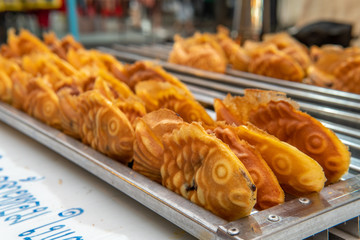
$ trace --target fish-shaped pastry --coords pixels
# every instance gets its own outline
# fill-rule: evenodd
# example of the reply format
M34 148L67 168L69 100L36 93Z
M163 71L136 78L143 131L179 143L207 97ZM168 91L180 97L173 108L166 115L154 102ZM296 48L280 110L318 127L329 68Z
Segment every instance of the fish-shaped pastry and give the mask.
M301 82L305 76L305 71L301 66L296 60L286 53L280 50L273 44L260 44L255 50L251 52L251 59L249 63L248 70L249 72L270 77L292 81Z
M348 57L345 61L344 61L340 63L334 71L334 75L335 75L337 79L332 87L334 89L338 89L338 90L360 94L360 53L359 53L355 56Z
M11 104L13 100L13 81L11 78L12 74L15 72L21 71L20 66L14 61L10 59L5 58L0 55L0 100Z
M240 139L243 139L256 148L272 170L285 192L299 196L313 192L319 192L323 189L326 179L323 169L316 161L293 146L285 142L281 141L277 138L265 132L250 124L246 125L237 126L234 130Z
M12 91L12 106L18 109L24 110L23 109L23 105L25 101L25 99L28 94L28 90L27 86L31 80L32 81L33 81L33 77L28 73L20 70L15 72L11 74L11 79L13 84Z
M214 36L216 40L220 45L223 49L225 53L229 63L233 69L239 70L240 71L248 71L248 67L250 59L250 57L243 47L242 47L230 37L230 30L223 26L218 26L216 35Z
M80 113L78 110L78 97L82 92L81 88L75 85L67 86L60 89L56 92L59 100L59 113L61 124L62 131L66 134L71 136L77 139L81 139L80 132Z
M23 110L30 115L55 128L61 129L61 125L59 113L59 100L57 95L54 91L51 85L46 79L46 76L42 77L38 76L32 81L27 84L27 93L24 99Z
M194 35L188 38L184 39L178 35L173 36L175 42L171 51L169 55L168 62L183 65L196 68L214 72L224 73L226 69L227 63L227 59L224 51L221 46L214 38L211 34L207 34L195 33Z
M7 73L1 69L0 70L0 100L4 102L11 103L12 101L13 82Z
M231 221L249 215L256 202L256 187L249 173L241 162L226 144L219 139L207 133L202 126L194 122L192 124L184 123L179 129L175 129L171 134L167 134L161 139L164 146L164 157L161 169L162 184L169 189L225 219Z
M111 102L107 99L97 90L91 90L83 93L78 96L77 108L80 116L79 123L80 136L83 142L90 145L93 148L125 164L131 161L133 154L134 131L129 120L127 119L126 115Z
M128 117L129 121L133 124L137 117L141 117L146 114L146 110L145 106L143 102L139 97L135 95L125 83L120 81L116 79L106 72L102 70L99 70L99 75L94 81L91 89L95 89L100 91L107 99L113 102L115 106L116 106Z
M160 170L163 160L163 156L164 148L161 140L164 135L168 133L172 133L173 130L179 128L183 124L183 120L174 112L168 109L163 108L149 113L142 117L137 119L134 128L135 132L133 169L155 181L161 183L162 181Z
M206 111L202 105L180 88L173 85L168 82L162 82L151 80L137 83L135 90L137 95L144 101L146 107L148 112L163 108L167 108L172 110L178 114L182 117L184 121L188 122L197 121L202 122L209 125L213 124L213 120Z
M254 208L261 209L266 209L284 202L285 200L284 192L281 187L275 175L258 150L240 137L235 127L217 121L216 125L210 128L206 128L208 132L213 134L227 144L244 165L250 174L257 188L257 202Z
M331 130L322 125L319 121L307 114L299 110L298 104L286 97L284 93L269 91L246 89L244 97L233 97L229 95L223 100L216 99L214 105L216 111L218 120L223 120L229 123L242 124L250 123L276 137L282 141L287 142L317 161L323 167L327 180L327 184L333 183L339 180L343 174L347 172L350 162L350 153L346 147Z
M179 79L165 71L161 66L154 63L150 61L138 61L133 64L129 65L125 65L124 75L125 77L124 82L133 90L135 90L135 87L139 82L151 80L163 82L168 82L178 87L185 91L187 95L192 96L191 92L188 89L185 84L180 81Z
M7 45L1 45L1 55L8 58L15 58L23 56L32 53L36 52L47 53L51 53L50 49L38 38L29 31L22 28L17 36L15 30L16 29L12 28L8 30Z

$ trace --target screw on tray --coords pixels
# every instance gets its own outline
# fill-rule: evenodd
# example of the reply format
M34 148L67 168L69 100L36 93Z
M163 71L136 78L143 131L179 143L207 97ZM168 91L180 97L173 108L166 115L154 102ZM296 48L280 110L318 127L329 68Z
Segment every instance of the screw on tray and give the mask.
M311 203L311 200L307 198L303 197L301 198L299 198L299 202L305 205L307 205Z
M272 222L279 222L281 219L279 216L271 214L271 215L268 216L267 219Z
M232 236L236 235L240 233L240 230L238 228L234 227L230 228L227 230L227 232L228 234Z

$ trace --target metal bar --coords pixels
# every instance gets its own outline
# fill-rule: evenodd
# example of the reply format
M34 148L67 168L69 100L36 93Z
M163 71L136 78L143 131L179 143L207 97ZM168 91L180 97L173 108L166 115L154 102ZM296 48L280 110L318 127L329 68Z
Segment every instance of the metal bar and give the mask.
M329 239L332 240L359 240L359 238L358 237L354 237L350 234L346 233L346 232L339 229L339 228L334 227L329 229Z
M142 55L153 59L157 59L166 61L167 59L167 55L162 54L158 51L155 51L143 46L135 46L137 47L130 45L116 45L116 49L122 51L133 53L140 55Z
M77 40L79 40L79 32L78 27L77 12L76 1L72 0L66 0L67 7L68 23L69 28L70 32L74 37Z
M159 58L159 59L167 61L169 54L169 49L164 47L165 46L157 45L143 45L142 47L141 45L141 50L144 50L144 52L156 52ZM132 45L129 46L137 48L136 47L138 46Z
M238 31L239 33L241 19L242 5L242 0L235 0L234 3L235 6L234 7L233 17L232 24L232 37L234 37L234 35L238 36Z
M343 143L351 148L354 152L354 153L357 152L360 157L360 140L359 136L356 138L351 137L341 134L338 133L338 137L341 138Z
M360 136L360 129L356 129L341 125L325 120L321 120L322 124L328 128L331 129L336 132L339 133L356 138L359 138Z
M347 233L348 233L357 238L360 238L360 220L359 222L360 216L356 217L336 226L336 228L337 228Z
M351 159L350 170L354 171L355 173L356 171L356 174L360 173L360 159L353 157Z
M329 238L329 231L327 228L327 230L314 234L314 235L307 238L304 240L328 240Z

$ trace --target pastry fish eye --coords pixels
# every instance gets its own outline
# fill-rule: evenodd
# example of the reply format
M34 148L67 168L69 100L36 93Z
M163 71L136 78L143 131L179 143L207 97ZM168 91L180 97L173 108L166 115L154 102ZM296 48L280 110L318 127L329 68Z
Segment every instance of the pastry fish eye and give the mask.
M306 150L314 154L318 154L323 153L326 149L328 145L328 144L325 138L321 133L322 132L314 131L307 136L305 142L305 146Z

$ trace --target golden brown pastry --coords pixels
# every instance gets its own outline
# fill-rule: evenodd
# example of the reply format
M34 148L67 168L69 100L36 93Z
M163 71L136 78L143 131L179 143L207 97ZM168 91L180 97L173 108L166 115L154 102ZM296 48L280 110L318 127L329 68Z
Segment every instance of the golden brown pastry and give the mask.
M305 76L304 70L299 63L286 53L280 50L273 44L262 44L254 50L251 54L251 60L248 67L249 72L270 77L292 81L301 82Z
M306 71L308 76L305 83L306 83L322 87L326 87L331 88L337 80L335 74L334 76L334 71L341 62L345 60L343 52L343 48L336 46L331 45L327 45L322 47L312 46L310 49L310 55L313 62Z
M226 69L227 63L225 54L223 50L214 37L208 34L204 34L196 33L192 37L185 39L181 38L178 34L174 38L175 42L173 46L172 50L169 55L169 62L192 67L209 71L224 73Z
M124 99L118 99L114 101L114 105L118 108L126 115L128 119L134 127L135 122L138 117L143 117L146 113L146 109L144 103L136 96L129 96L128 98Z
M74 85L72 86L67 86L60 89L56 92L59 100L59 114L61 125L62 131L66 134L71 136L77 139L81 139L80 132L80 113L77 106L78 104L78 96L83 92L78 86Z
M206 133L202 126L196 123L184 123L180 129L175 129L172 134L168 134L163 137L164 151L164 162L161 167L162 182L164 186L197 204L209 210L215 214L229 221L235 220L245 216L249 215L256 202L256 188L247 170L227 145L217 138Z
M90 145L93 148L125 164L132 160L133 154L134 131L129 121L124 113L108 100L97 90L91 90L79 95L78 100L77 108L80 116L79 123L80 136L83 142Z
M116 58L108 54L95 50L77 49L77 50L70 48L67 53L66 59L72 66L88 75L88 76L97 77L100 69L107 72L112 75L119 80L122 80L123 76L124 68L123 64L116 60Z
M284 193L276 177L270 168L261 155L258 150L257 150L247 142L240 138L235 127L230 126L223 123L217 122L216 127L206 130L214 135L228 145L238 158L244 165L250 174L257 188L257 202L254 208L261 209L266 209L284 202Z
M319 192L323 189L326 179L322 167L313 159L296 148L259 129L249 123L247 126L243 125L236 127L235 131L240 138L245 140L256 148L272 170L283 188L287 192L296 195L301 195L312 192Z
M160 66L152 62L148 61L138 61L133 64L125 66L124 75L125 76L124 81L132 90L135 90L135 86L142 81L154 80L152 81L168 82L180 88L186 92L190 97L192 94L188 89L185 84L178 79L172 75L168 73Z
M265 35L263 41L265 43L270 43L275 44L277 48L290 56L300 64L300 65L304 70L310 65L311 61L307 47L288 34L284 32L280 32L282 33L271 34Z
M68 63L57 56L53 54L49 53L43 54L45 53L34 53L27 55L23 56L21 64L23 70L29 73L34 77L39 76L47 76L47 80L51 85L51 86L55 91L65 85L71 85L75 79L71 77L77 74L77 71Z
M124 113L132 124L133 124L137 117L143 117L146 113L146 109L144 104L142 100L134 94L126 84L118 80L111 75L107 72L100 69L99 71L99 75L96 79L90 78L86 85L85 90L91 90L96 89L105 97L109 100Z
M53 127L60 129L61 127L59 112L59 101L57 96L50 84L46 81L46 77L38 77L31 81L27 85L27 93L25 97L24 96L23 110L30 115Z
M6 72L1 69L0 70L0 100L4 102L11 103L13 98L12 96L13 84L11 79Z
M135 96L134 92L123 82L120 81L107 71L103 69L99 69L96 80L97 79L101 78L107 86L107 90L103 90L105 91L103 92L109 99L114 100L120 98L127 98L131 96Z
M327 45L320 48L320 47L313 46L310 50L313 63L308 69L308 76L307 83L308 83L323 87L329 87L338 90L360 94L360 80L359 76L360 68L360 52L359 48L353 47L345 49L341 47L331 45Z
M337 80L335 76L331 73L324 71L316 66L314 65L310 65L307 70L307 77L305 78L303 82L307 84L309 84L321 87L331 88Z
M332 131L325 127L317 120L309 115L298 110L297 104L289 99L282 93L271 91L253 90L247 89L244 97L233 97L228 95L222 102L226 110L217 110L216 107L222 106L215 104L218 120L226 120L227 116L232 115L229 122L233 124L233 119L236 119L237 123L245 124L249 122L261 129L294 146L318 162L323 167L327 180L327 184L333 183L339 180L342 175L347 172L350 162L350 154L347 148L337 137ZM225 112L228 114L219 115Z
M67 35L63 38L61 40L57 38L54 32L44 33L44 43L47 45L49 49L61 58L65 60L67 56L67 52L71 49L75 50L82 49L84 48L81 43L77 42L71 35Z
M337 80L338 81L335 81L332 87L334 89L340 90L353 93L360 94L360 54L356 55L358 56L353 56L349 57L344 61L340 63L336 69L334 70L334 74Z
M248 72L275 78L298 82L302 82L306 75L306 71L311 62L309 52L307 48L287 33L278 33L270 35L265 35L263 42L246 41L244 44L244 49L250 57Z
M25 99L28 94L28 90L27 86L28 84L33 78L30 74L24 71L17 71L11 74L11 79L13 84L12 95L12 106L18 109L24 110L23 109L23 105L25 101Z
M59 90L57 93L59 100L60 115L61 123L64 133L76 138L80 139L86 144L88 144L99 151L124 163L129 163L133 155L133 150L134 132L131 123L126 116L115 103L108 99L101 93L99 89L94 89L83 92L77 86L68 86Z
M222 26L218 26L217 30L216 39L225 52L228 62L231 66L234 69L242 71L248 71L248 66L250 59L250 57L244 49L237 43L232 39L229 36L229 30L226 28Z
M21 29L19 35L16 35L15 30L16 29L9 29L8 32L8 38L7 43L9 44L5 45L5 44L1 46L1 52L0 50L1 55L7 58L13 58L20 57L24 55L36 52L50 53L51 52L48 48L42 41L32 34L27 30L23 29Z
M163 156L164 148L161 139L167 133L171 134L173 130L179 128L183 124L183 120L173 111L166 109L161 109L149 113L143 117L137 119L135 126L134 157L133 169L142 174L159 183L163 182L162 181L160 170L161 166L163 163Z
M204 108L194 99L190 96L183 90L173 85L168 82L161 82L154 80L150 80L141 82L136 85L136 95L140 97L144 102L146 107L149 112L162 108L167 108L172 110L181 116L186 122L199 121L209 125L213 124L213 119L209 116Z

